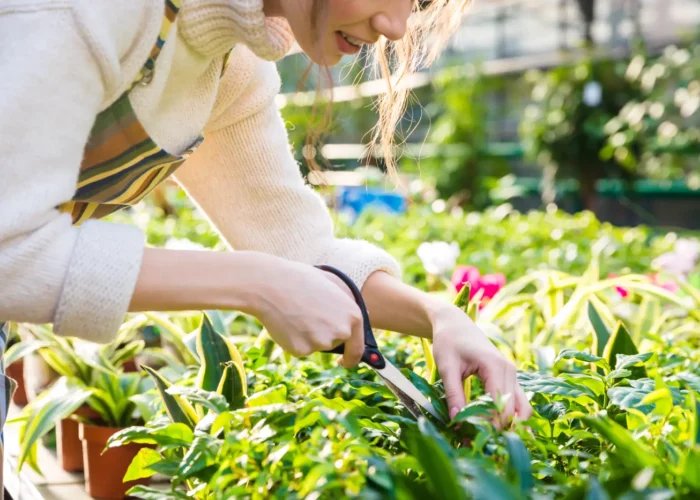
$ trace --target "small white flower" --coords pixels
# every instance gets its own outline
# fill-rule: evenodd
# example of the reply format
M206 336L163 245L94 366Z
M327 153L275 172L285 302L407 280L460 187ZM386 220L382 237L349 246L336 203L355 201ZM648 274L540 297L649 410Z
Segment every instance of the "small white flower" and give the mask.
M165 249L182 250L201 250L205 249L205 247L188 239L171 238L165 242Z
M673 250L656 258L652 264L655 268L660 269L681 279L686 279L690 274L694 272L700 257L700 242L697 240L681 238L677 240Z
M449 243L440 241L434 242L424 242L417 248L417 253L422 262L427 273L434 275L442 275L453 270L460 252L459 245L455 242Z

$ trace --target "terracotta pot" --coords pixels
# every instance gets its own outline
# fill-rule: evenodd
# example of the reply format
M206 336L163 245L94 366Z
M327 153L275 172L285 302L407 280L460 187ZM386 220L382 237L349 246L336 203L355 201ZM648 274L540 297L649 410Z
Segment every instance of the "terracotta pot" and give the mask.
M26 392L24 380L24 360L20 359L6 368L6 375L14 380L17 384L16 389L12 397L12 401L19 406L24 406L28 404L27 394Z
M56 446L58 459L61 466L65 471L72 472L79 472L84 470L82 445L79 435L79 422L70 418L60 420L56 428ZM88 406L84 405L77 410L74 414L81 417L90 419L96 418L100 415Z
M127 373L131 373L140 371L138 366L137 365L135 358L130 358L129 360L125 361L123 365L122 366L124 372Z
M85 487L88 494L94 498L109 500L120 500L126 498L125 493L132 487L138 485L146 485L150 483L150 478L124 483L123 478L131 462L138 452L147 445L132 443L119 447L105 450L106 443L112 435L121 430L120 428L98 426L80 423L79 432L82 443L85 468Z

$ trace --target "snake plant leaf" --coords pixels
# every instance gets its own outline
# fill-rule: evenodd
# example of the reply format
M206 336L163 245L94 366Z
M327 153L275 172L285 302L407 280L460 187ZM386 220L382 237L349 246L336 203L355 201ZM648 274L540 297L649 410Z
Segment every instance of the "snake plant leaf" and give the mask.
M167 391L172 385L161 375L150 367L143 366L143 368L153 379L163 401L166 412L173 422L186 424L190 429L194 427L199 418L193 406L181 397L176 395L169 394Z
M224 364L230 362L238 364L243 374L243 384L245 388L245 379L242 359L238 350L232 342L216 331L208 315L203 313L201 324L197 332L197 350L201 363L195 384L199 388L208 391L217 391L224 373Z
M595 334L594 341L594 346L597 356L602 356L606 345L610 337L610 334L606 326L596 308L590 301L588 307L588 314L589 320L593 328Z
M621 322L619 322L615 331L605 347L604 356L612 368L617 369L619 360L618 355L630 356L639 354L638 350L629 332ZM634 379L647 377L646 369L642 366L635 366L630 368L632 375L629 377Z

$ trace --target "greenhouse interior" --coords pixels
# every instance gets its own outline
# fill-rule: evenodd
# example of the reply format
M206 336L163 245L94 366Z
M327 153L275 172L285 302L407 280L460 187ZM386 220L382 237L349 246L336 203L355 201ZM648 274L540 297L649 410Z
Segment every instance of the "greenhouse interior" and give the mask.
M0 228L0 284L0 344L4 345L3 474L5 500L142 498L147 500L294 499L660 500L700 498L700 0L217 0L166 0L151 0L140 23L154 35L138 45L119 46L124 62L139 50L149 58L133 88L124 80L120 91L94 109L80 144L84 157L67 178L68 192L44 190L46 213L25 209L18 184L46 182L17 174L17 157L50 163L60 157L40 144L30 156L0 137L6 161L0 163ZM453 27L434 61L401 67L411 31L438 13ZM24 92L12 65L34 34L24 42L0 44L0 117ZM244 30L255 22L290 45L281 57L268 56L259 31L243 36L216 61L196 43L210 50L231 38L221 29ZM36 16L55 20L64 7L0 1L0 32ZM317 63L311 34L326 22L354 32L330 32L343 57L331 67ZM87 8L94 19L115 8L112 30L138 31L117 26L143 7L111 7L102 0ZM70 110L52 132L68 148L70 129L83 127L83 115ZM207 86L207 119L192 94ZM440 37L439 29L411 50L431 49ZM178 155L167 149L198 138L193 147ZM94 78L86 76L65 88L85 89ZM42 231L52 236L46 247L33 246ZM12 137L13 121L0 119L4 136ZM259 80L244 80L257 67L267 68ZM200 125L207 126L186 139L174 139ZM37 256L12 262L22 250ZM140 132L150 141L131 146ZM461 4L459 18L444 13ZM45 129L41 118L26 129ZM113 198L92 198L101 189Z

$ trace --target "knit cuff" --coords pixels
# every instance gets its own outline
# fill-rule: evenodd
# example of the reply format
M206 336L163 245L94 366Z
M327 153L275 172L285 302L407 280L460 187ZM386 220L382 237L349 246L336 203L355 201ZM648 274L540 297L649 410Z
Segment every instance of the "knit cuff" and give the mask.
M126 315L140 270L145 244L145 236L137 227L92 220L81 226L58 304L54 320L54 331L61 336L72 336L99 343L105 343L113 340Z
M402 273L398 263L391 255L372 244L362 240L342 239L336 239L334 245L327 251L318 256L316 260L318 265L328 265L339 269L349 276L360 290L369 276L377 271L384 271L400 280Z

